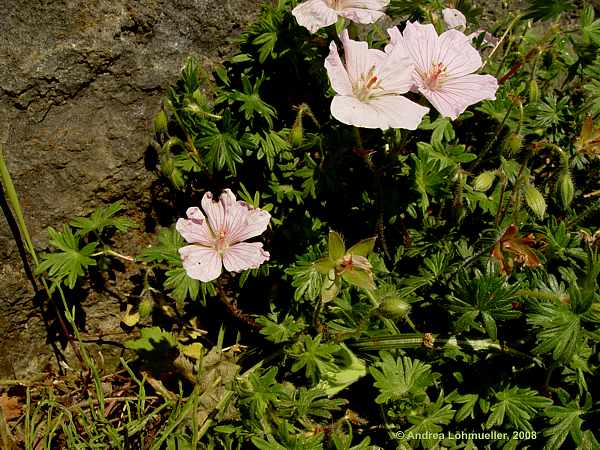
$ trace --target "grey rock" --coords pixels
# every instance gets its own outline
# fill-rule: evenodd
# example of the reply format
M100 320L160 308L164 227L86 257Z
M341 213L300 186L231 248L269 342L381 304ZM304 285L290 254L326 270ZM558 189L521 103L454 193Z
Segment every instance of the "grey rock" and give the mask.
M234 48L231 40L257 13L261 0L0 0L0 141L3 145L8 166L14 180L35 246L41 251L47 247L46 226L58 227L72 216L90 213L95 207L121 198L127 201L129 211L136 211L154 176L144 168L144 153L150 143L152 122L166 88L176 80L187 56L194 55L207 65L213 65ZM0 218L0 378L26 376L52 362L52 350L47 341L46 329L21 263L13 237L2 214ZM119 296L96 295L84 299L85 337L120 333L119 316L123 301ZM147 242L142 229L127 235L121 242L132 252L139 250L135 245ZM110 281L115 292L127 292L127 280Z

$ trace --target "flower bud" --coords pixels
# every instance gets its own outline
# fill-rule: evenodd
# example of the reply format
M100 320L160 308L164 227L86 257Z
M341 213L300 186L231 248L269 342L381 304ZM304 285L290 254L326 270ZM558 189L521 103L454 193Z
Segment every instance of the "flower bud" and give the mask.
M541 219L543 219L546 209L546 202L542 194L536 187L531 184L526 184L523 189L525 200L527 204L536 215Z
M410 309L410 304L403 299L397 296L386 296L382 301L379 307L380 312L385 316L391 318L397 318L406 317Z
M165 111L161 109L161 111L155 116L154 121L154 130L156 134L164 133L167 131L168 123L168 119L167 115Z
M485 171L476 177L473 184L473 188L477 191L485 192L485 191L489 190L495 180L496 176L495 171Z
M563 207L568 208L572 201L574 197L574 192L575 190L573 181L568 170L563 170L559 177L558 184L559 191Z
M540 96L538 84L536 80L532 79L529 84L529 100L531 103L535 103L539 101L540 100Z
M523 140L521 135L516 133L512 133L512 134L508 136L505 142L506 142L506 146L508 147L509 153L514 154L515 154L521 149Z
M141 319L144 319L148 317L152 312L154 308L154 302L152 298L148 295L145 295L142 299L138 307L138 311Z

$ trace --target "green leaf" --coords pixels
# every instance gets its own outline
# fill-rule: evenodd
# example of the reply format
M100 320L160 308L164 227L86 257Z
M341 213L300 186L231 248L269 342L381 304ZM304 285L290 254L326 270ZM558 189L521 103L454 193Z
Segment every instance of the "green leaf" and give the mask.
M226 111L223 116L220 126L210 122L203 127L203 136L198 139L197 145L206 149L205 154L207 165L214 171L219 171L226 167L231 173L235 175L237 170L236 165L243 162L242 153L242 147L239 138L238 124L234 123L230 113Z
M37 269L38 273L48 272L48 276L55 282L61 282L66 279L65 285L70 288L74 288L78 278L85 275L85 269L91 266L95 266L96 262L91 256L94 252L98 244L97 242L91 242L80 249L80 237L76 234L74 234L69 226L65 225L62 233L57 231L52 228L48 228L48 232L50 239L49 244L61 251L58 252L42 254L41 262Z
M79 234L84 235L94 231L98 236L102 233L104 229L112 227L117 229L118 231L125 232L134 227L135 227L135 223L127 217L114 217L125 208L122 201L118 201L105 207L99 208L88 217L77 217L70 222L70 225L79 229Z
M163 262L180 264L181 260L178 250L186 244L183 238L177 231L174 226L170 228L163 228L159 231L158 238L158 243L142 251L141 255L137 258L142 261L159 263Z
M370 367L369 371L376 380L374 384L379 390L380 393L375 400L378 403L383 403L408 397L413 397L419 400L427 397L425 389L433 383L434 377L431 371L431 366L418 360L413 360L407 356L399 357L395 360L388 352L381 352L380 357L381 361L377 365L382 369L380 370L374 367Z
M290 341L294 336L303 331L307 327L304 323L297 321L296 322L292 316L287 315L284 320L280 323L267 317L259 317L255 320L263 327L260 331L260 334L264 335L266 339L277 344Z
M196 300L200 287L200 281L190 278L183 267L177 267L166 272L166 278L164 282L164 287L172 291L168 294L175 299L178 304L182 305L183 303L188 297L193 300Z
M568 305L547 303L536 303L532 309L536 312L527 318L527 322L535 327L540 329L537 333L537 345L534 350L538 353L551 353L555 360L565 361L569 361L572 357L583 338L583 332L579 315L571 311Z
M164 331L158 327L149 327L140 329L141 337L135 340L125 341L124 346L132 350L146 352L153 352L159 349L166 348L172 348L176 347L177 342L175 337L171 333Z
M543 410L552 404L551 400L528 388L519 388L514 386L503 389L505 390L495 393L496 402L490 407L490 414L485 425L487 430L502 425L507 417L513 426L524 431L534 431L529 419L536 417L538 410Z
M427 407L424 415L408 416L408 421L413 425L404 433L422 436L419 439L424 448L435 448L441 439L434 436L441 434L444 430L443 426L447 425L452 421L455 412L450 404L443 406L443 396L441 393L436 402Z
M310 301L316 300L319 296L323 282L323 275L316 270L315 265L311 262L303 260L298 260L296 264L284 270L286 274L292 276L292 285L295 289L294 296L295 301L300 301L304 298Z
M544 430L543 434L548 437L547 446L548 449L561 449L569 433L577 444L580 440L581 432L581 428L583 421L581 417L586 412L574 401L565 406L551 406L545 411L545 415L549 418L549 421L552 426Z
M257 115L265 120L269 128L273 128L273 120L276 116L276 110L260 98L259 92L261 84L264 80L260 78L255 81L254 85L251 84L250 80L246 75L242 75L243 92L235 91L231 94L231 98L236 101L241 103L239 110L244 113L246 120L251 120Z
M317 387L323 389L327 396L332 396L354 383L360 378L366 375L366 369L365 362L357 357L342 343L340 345L341 349L333 355L336 359L334 365L316 360L318 365L322 380Z
M306 376L316 382L320 379L321 372L326 366L334 369L333 360L334 358L333 353L340 350L340 346L336 344L326 343L321 343L322 335L317 335L314 339L309 336L304 336L290 352L290 355L298 360L292 365L291 372L296 372L304 368Z

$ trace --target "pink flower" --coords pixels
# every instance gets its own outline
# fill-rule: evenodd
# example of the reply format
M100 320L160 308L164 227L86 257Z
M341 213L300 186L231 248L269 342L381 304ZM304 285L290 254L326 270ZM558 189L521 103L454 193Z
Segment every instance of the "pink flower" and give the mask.
M416 129L428 109L400 95L409 91L413 84L412 74L413 65L409 56L402 46L386 48L386 52L375 49L369 49L367 43L351 40L346 29L341 35L345 56L345 64L340 58L336 44L331 41L330 52L324 63L333 88L337 94L331 103L331 112L334 118L346 124L367 128L395 128Z
M223 265L227 271L236 272L258 267L270 257L269 253L263 250L262 243L248 243L243 241L261 234L266 230L271 217L269 213L260 209L256 209L241 201L236 201L235 195L228 188L221 195L218 202L214 201L211 192L206 192L201 202L206 218L198 207L190 207L186 212L188 219L179 218L176 224L176 229L190 245L180 248L179 252L182 259L184 269L190 278L206 282L216 279L221 273Z
M343 17L355 22L366 24L373 23L384 15L383 9L389 4L389 0L308 0L295 7L292 12L300 25L306 28L312 33L316 32L319 29L336 23L339 17Z
M455 119L469 106L485 99L495 99L495 93L498 87L497 79L490 75L478 75L473 73L481 67L482 61L480 55L470 42L470 38L458 30L452 29L445 32L438 36L433 25L429 24L424 25L408 22L402 35L396 27L387 31L391 36L391 46L399 46L410 54L414 63L414 74L415 86L443 116Z
M462 12L456 9L450 8L445 8L442 10L442 14L446 29L453 29L457 28L461 30L466 29L466 18Z

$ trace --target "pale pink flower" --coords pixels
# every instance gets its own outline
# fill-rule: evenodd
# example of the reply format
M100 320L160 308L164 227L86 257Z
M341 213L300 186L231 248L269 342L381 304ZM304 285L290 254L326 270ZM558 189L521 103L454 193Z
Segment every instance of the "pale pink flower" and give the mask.
M458 29L462 30L466 29L467 21L466 23L466 18L462 12L456 9L450 8L445 8L442 10L442 14L446 29Z
M338 17L342 17L358 23L368 24L373 23L384 15L383 10L389 5L389 0L308 0L295 7L292 12L299 24L313 33L319 29L337 23Z
M243 241L261 234L266 230L271 217L268 212L253 207L241 201L236 201L235 195L229 189L225 189L221 195L218 202L214 201L211 192L206 192L200 204L206 214L206 219L199 207L190 207L186 212L188 219L179 218L176 224L176 229L190 245L180 248L179 252L182 259L184 269L190 278L206 282L216 279L221 273L223 265L227 271L237 272L258 267L270 257L269 253L263 250L261 243Z
M482 67L482 60L477 50L471 45L469 37L457 30L453 29L446 31L438 36L433 25L429 24L424 25L408 22L402 35L396 27L388 30L391 36L391 47L399 46L410 54L414 63L414 77L416 89L427 98L434 107L445 117L455 119L469 106L485 99L495 99L495 93L498 87L498 81L491 75L480 75L472 73Z
M349 38L347 30L343 30L341 37L344 49L345 59L343 64L334 41L330 45L330 53L325 62L325 66L333 88L337 94L331 103L331 112L334 118L346 124L367 128L395 128L416 129L428 109L400 95L409 91L413 84L412 74L413 65L409 56L402 46L391 47L384 52L376 49L369 49L366 42L354 41Z

